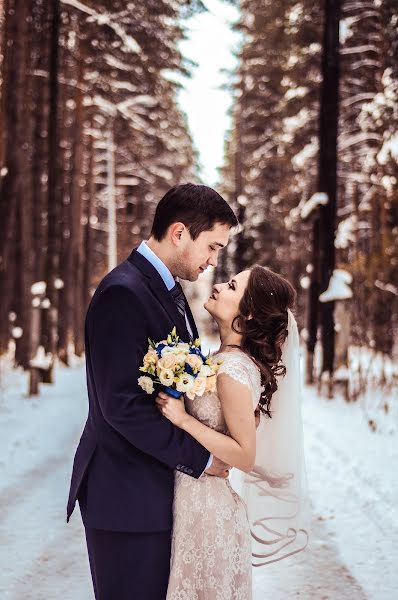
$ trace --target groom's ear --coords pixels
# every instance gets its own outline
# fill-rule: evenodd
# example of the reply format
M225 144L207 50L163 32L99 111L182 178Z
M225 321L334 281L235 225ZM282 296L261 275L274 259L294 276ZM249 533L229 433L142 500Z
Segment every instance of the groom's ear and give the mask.
M183 234L186 229L186 227L183 223L179 222L175 223L174 223L170 226L169 233L171 240L174 244L179 244L182 238Z

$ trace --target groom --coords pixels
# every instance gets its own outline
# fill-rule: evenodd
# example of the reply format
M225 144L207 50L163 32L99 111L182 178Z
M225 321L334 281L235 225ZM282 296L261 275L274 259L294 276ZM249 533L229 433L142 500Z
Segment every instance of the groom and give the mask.
M229 467L217 459L188 434L176 427L158 412L153 396L146 395L138 385L139 370L148 347L148 338L157 341L164 339L175 325L180 338L185 342L198 337L196 325L180 284L175 278L193 281L210 265L216 265L219 250L227 245L231 228L238 224L232 209L217 192L203 185L185 184L171 188L157 205L150 238L136 249L101 281L88 308L85 325L85 344L89 413L75 456L67 510L68 522L78 498L84 524L92 578L96 600L164 600L168 584L172 525L172 507L174 488L174 468L198 479L205 470L208 475L227 477Z

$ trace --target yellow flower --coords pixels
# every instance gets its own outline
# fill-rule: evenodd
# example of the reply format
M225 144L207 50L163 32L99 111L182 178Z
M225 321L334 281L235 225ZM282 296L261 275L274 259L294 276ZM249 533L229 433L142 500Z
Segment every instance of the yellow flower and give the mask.
M153 382L151 378L146 376L143 376L139 377L138 382L139 386L148 394L151 394L154 390L154 386Z
M211 393L217 392L216 391L216 377L217 376L213 375L206 378L206 393L210 392Z

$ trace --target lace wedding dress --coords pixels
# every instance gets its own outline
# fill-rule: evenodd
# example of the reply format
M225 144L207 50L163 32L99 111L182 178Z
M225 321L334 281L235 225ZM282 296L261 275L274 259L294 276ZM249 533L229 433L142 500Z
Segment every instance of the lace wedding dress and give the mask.
M252 573L251 534L244 501L232 488L229 480L203 474L198 480L179 471L175 471L174 518L172 540L170 576L166 600L250 600L252 596ZM218 373L225 373L235 380L247 386L251 391L254 411L260 398L261 388L260 372L251 359L241 350L219 353L215 356L223 361ZM208 426L224 434L228 433L217 393L208 393L203 396L185 400L186 411Z

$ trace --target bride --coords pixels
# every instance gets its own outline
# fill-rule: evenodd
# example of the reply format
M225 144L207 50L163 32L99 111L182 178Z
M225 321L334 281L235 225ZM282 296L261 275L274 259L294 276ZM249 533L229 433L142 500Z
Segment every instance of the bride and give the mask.
M175 471L175 491L173 509L173 527L170 575L166 600L196 599L211 600L249 600L252 596L252 566L261 566L299 552L306 546L308 537L305 527L305 482L300 405L299 346L297 325L291 310L295 301L295 290L287 280L269 269L257 265L240 273L228 282L215 285L205 307L218 324L221 341L220 349L214 354L221 363L217 377L216 390L183 402L160 392L156 401L161 413L179 427L188 432L215 456L235 468L227 480L205 474L197 480L179 471Z

